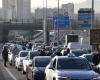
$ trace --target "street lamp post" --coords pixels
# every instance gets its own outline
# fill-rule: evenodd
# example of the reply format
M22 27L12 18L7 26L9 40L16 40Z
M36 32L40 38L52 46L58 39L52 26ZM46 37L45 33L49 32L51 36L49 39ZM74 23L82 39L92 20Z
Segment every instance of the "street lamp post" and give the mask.
M94 24L94 0L92 0L92 24L91 28L93 28Z
M58 32L57 44L59 45L59 20L57 20ZM59 16L59 0L58 1L58 18Z
M47 23L47 0L46 1L45 13L43 21L44 33L44 44L48 46L49 44L49 33Z

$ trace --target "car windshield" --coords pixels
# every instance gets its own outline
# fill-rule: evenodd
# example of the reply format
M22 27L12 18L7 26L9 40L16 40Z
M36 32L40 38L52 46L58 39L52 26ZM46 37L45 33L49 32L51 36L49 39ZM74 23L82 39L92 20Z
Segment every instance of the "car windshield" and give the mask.
M20 57L26 57L28 54L28 52L21 52Z
M33 59L34 56L38 56L40 54L37 52L30 52L30 59Z
M57 69L74 69L77 70L75 69L80 70L90 70L91 68L87 60L83 59L58 59L58 64L57 62L58 66L57 64Z
M49 62L50 62L51 58L43 58L39 59L35 59L35 66L38 67L46 67Z
M76 56L80 56L84 54L88 54L90 52L86 51L72 51L72 54L73 52Z

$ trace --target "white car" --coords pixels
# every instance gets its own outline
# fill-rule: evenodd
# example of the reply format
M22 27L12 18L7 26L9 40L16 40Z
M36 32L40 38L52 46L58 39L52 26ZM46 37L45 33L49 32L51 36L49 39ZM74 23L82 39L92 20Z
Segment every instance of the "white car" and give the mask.
M29 52L30 51L20 51L18 55L17 57L16 55L15 62L15 66L18 70L22 69L23 63L24 58L25 59Z
M22 73L25 74L26 73L26 69L28 66L32 66L33 57L38 56L39 56L39 52L37 51L29 51L28 55L27 56L23 61Z
M10 51L8 55L8 60L10 65L15 65L15 60L17 54L18 56L19 51L23 50L22 49L22 46L21 45L13 44L10 46L10 50L9 48Z
M92 67L87 60L88 59L72 56L74 57L70 56L72 57L64 56L58 56L54 57L48 65L45 70L45 80L100 80L99 74L94 71Z

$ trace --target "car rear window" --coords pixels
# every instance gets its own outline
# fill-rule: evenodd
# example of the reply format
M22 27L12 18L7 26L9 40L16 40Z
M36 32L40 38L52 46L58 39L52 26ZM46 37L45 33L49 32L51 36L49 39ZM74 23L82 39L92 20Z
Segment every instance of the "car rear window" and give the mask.
M72 69L85 70L90 70L91 68L87 60L83 59L58 59L57 68L60 69Z
M37 52L30 52L30 59L33 59L34 56L39 56L39 53Z
M72 51L72 54L73 52L76 56L80 56L84 54L88 54L90 52L86 51Z
M40 58L42 59L35 59L35 66L38 67L46 67L49 63L51 59L52 58L44 58L46 59Z
M28 52L21 52L20 57L26 57L28 54Z

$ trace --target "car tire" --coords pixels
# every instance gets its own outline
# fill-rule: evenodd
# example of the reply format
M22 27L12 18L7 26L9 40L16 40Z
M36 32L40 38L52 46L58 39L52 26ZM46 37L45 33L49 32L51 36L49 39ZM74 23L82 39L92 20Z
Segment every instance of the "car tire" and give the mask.
M10 63L10 66L12 66L12 63Z
M20 68L17 67L17 70L20 71Z
M54 77L53 80L56 80Z
M46 80L46 76L45 75L44 80Z

